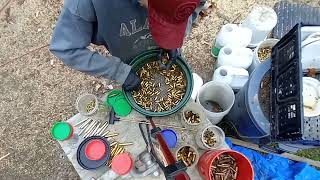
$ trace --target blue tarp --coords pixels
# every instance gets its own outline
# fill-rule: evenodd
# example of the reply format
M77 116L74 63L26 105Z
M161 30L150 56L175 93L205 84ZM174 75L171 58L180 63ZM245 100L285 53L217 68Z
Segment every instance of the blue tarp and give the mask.
M320 171L313 167L305 163L300 162L296 162L276 155L270 154L265 155L253 150L240 146L232 145L231 141L228 138L226 141L230 148L243 154L250 160L253 166L255 175L255 180L320 180Z

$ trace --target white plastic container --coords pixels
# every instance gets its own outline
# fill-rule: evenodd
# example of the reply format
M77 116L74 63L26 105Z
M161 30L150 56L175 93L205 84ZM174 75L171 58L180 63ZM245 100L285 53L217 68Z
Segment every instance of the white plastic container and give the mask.
M199 104L191 101L183 108L182 113L181 123L186 127L191 127L198 126L202 124L206 124L207 122L207 118L204 111L203 110ZM189 112L187 111L191 111L195 114L198 114L200 119L200 122L197 124L193 124L188 122L186 117L185 116L185 112Z
M320 32L315 32L317 33L310 34L301 44L302 47L301 58L302 67L303 71L306 71L313 68L317 70L320 70Z
M76 108L81 115L89 117L92 119L101 123L105 123L106 121L106 115L109 113L110 109L110 108L104 105L95 95L91 94L83 94L79 96L76 101ZM87 112L87 106L89 103L93 103L93 107L91 111L89 112Z
M192 73L193 77L193 88L191 97L192 101L194 101L195 103L196 99L198 92L203 84L203 80L198 74L194 73Z
M252 63L248 70L251 74L257 66L262 63L260 59L259 58L258 53L261 48L271 47L272 48L275 44L279 42L279 40L277 39L266 39L257 46L254 51L254 55Z
M265 40L277 23L277 15L274 10L270 7L262 6L255 6L252 11L244 20L241 24L242 25L239 26L248 28L252 30L252 37L251 41L249 45L251 47L256 47L261 41Z
M303 41L309 36L314 33L319 32L320 32L320 26L304 26L302 27L301 28L301 40Z
M206 113L207 117L212 124L216 124L220 122L225 115L228 114L233 105L235 100L235 96L233 91L231 87L227 84L222 82L211 81L203 85L200 90L197 97L197 103L199 103L205 113ZM204 106L207 102L208 101L213 101L219 104L223 110L222 112L214 112L207 110Z
M319 116L320 114L320 81L314 78L308 77L303 77L303 98L304 112L304 116L306 117L310 117Z
M223 130L217 126L213 125L209 125L211 126L204 127L198 130L196 136L195 135L196 144L197 144L199 148L206 150L218 150L223 147L225 139L225 134ZM208 146L204 141L204 134L207 129L211 130L215 135L217 141L213 147Z
M217 57L221 48L228 45L228 46L237 47L247 47L250 42L252 36L252 32L250 29L242 27L237 26L239 25L233 24L227 24L223 26L222 27L218 34L217 34L215 43L211 51L213 57Z
M98 100L96 96L92 94L83 94L79 96L76 101L76 108L80 114L84 116L88 116L92 115L98 111L98 104L99 104ZM86 106L90 103L93 103L94 107L93 108L90 112L87 112Z
M248 48L242 48L236 47L226 46L221 49L217 60L216 67L217 68L221 66L231 66L233 67L247 69L252 64L253 54L252 50Z
M212 80L215 81L227 83L233 90L238 90L242 88L245 84L249 78L249 74L247 70L242 68L236 68L229 66L220 66L219 68L215 70L213 76Z

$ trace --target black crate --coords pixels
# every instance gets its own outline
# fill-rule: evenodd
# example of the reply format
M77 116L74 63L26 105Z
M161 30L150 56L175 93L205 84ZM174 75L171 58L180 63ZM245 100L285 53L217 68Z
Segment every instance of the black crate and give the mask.
M303 125L304 117L303 110L302 87L302 79L301 56L301 36L300 32L301 24L298 24L292 28L273 48L272 53L271 78L272 76L271 105L271 117L270 121L271 125L271 140L279 142L284 141L297 141L302 140L303 132Z

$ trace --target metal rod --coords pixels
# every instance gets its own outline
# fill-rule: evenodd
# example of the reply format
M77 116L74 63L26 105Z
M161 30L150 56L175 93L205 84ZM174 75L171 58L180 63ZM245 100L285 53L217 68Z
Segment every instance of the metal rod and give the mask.
M100 136L105 136L111 131L106 131L105 133Z
M88 127L89 130L85 131L87 133L84 135L84 138L88 137L90 135L90 133L92 133L94 131L94 127L95 127L96 122L92 122L92 124L90 125L91 127L90 128ZM92 126L91 125L92 125Z
M88 120L90 119L87 119L89 118L85 119L75 124L74 126L77 126L83 123Z
M85 132L86 128L85 128L81 129L81 131L79 133L79 135L81 135Z
M129 146L135 144L132 142L127 142L123 143L119 143L119 146Z
M155 123L153 124L156 126L161 127L172 128L180 130L196 131L198 130L186 128L173 125L166 125ZM118 121L122 122L121 121L133 123L142 124L146 124L151 125L151 123L142 121L129 120L125 119L121 119Z
M90 135L90 136L94 136L96 133L100 128L99 127L100 123L97 124L99 125L96 125L93 131Z
M113 134L109 134L105 135L105 137L110 138L111 137L118 136L120 134L118 133L111 133Z
M87 119L89 120L87 121L79 127L81 129L87 126L92 120L91 119Z
M107 123L101 124L101 127L97 130L96 134L98 134L102 131L106 124Z
M97 135L102 135L103 131L108 127L108 123L104 123L106 124L103 124L101 128L97 133Z
M86 133L92 129L96 124L97 122L96 121L92 121L89 126L85 131Z

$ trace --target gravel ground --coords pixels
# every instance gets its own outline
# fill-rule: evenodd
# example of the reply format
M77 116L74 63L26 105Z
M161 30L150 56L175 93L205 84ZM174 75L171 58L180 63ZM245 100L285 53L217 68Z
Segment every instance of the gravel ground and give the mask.
M0 157L10 153L10 155L0 160L0 179L79 179L71 164L64 156L58 144L50 138L50 127L54 122L71 117L76 111L74 106L76 97L82 92L89 92L99 94L103 91L104 81L67 68L49 52L46 46L50 40L51 34L62 4L62 0L11 0L0 14L0 103ZM211 79L214 60L210 54L210 48L217 32L223 24L234 21L238 22L245 17L255 4L262 4L273 6L276 0L267 0L263 2L251 0L217 0L206 16L202 18L187 39L183 49L185 56L195 72L199 73L207 81ZM20 58L16 58L29 51L43 46L43 48ZM317 5L320 1L294 1ZM0 0L0 11L6 4L8 0ZM102 48L95 48L100 52Z

